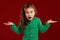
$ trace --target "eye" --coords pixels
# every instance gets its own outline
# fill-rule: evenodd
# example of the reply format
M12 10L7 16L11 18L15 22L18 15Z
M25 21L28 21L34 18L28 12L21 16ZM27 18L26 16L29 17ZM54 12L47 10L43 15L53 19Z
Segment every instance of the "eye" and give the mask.
M33 13L33 11L30 12Z
M25 12L28 14L30 12Z

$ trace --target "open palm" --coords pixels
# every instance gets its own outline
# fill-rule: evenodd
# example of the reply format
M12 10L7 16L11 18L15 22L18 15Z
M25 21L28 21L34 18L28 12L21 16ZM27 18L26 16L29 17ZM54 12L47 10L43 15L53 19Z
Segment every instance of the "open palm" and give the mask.
M6 22L8 23L4 23L4 25L13 25L15 23L11 22Z
M51 19L46 22L48 23L56 23L58 21L54 21Z

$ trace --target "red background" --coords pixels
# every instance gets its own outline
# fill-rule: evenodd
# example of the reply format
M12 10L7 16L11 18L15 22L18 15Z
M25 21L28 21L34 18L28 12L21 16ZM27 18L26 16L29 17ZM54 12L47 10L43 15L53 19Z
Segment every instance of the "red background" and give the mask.
M57 20L58 22L54 24L51 24L50 28L48 29L46 33L43 34L39 32L39 40L60 40L60 24L59 26L60 22L60 13L59 15L60 11L58 10L60 10L59 6L60 8L59 4L60 5L58 0L0 0L0 40L22 40L23 33L19 34L19 35L12 31L10 27L11 26L7 26L2 23L6 22L11 21L15 23L17 26L19 23L20 16L19 18L20 14L20 13L22 6L26 3L31 2L36 6L38 13L37 15L39 16L43 24L49 19Z

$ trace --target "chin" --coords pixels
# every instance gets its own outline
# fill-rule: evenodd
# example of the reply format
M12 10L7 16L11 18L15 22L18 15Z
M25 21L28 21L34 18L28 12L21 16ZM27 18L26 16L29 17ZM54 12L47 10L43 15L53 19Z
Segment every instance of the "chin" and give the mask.
M29 19L27 20L31 20L33 19Z

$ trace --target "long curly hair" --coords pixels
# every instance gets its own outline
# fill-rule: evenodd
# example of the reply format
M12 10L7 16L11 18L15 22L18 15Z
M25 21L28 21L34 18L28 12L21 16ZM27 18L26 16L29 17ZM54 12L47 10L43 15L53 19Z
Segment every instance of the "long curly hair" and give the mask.
M27 24L29 21L29 19L28 21L25 15L25 9L30 8L28 7L32 7L34 9L35 13L34 17L35 16L38 16L36 15L37 13L35 6L31 3L28 3L24 5L21 10L21 15L20 16L21 20L20 20L22 24L24 27L21 28L25 28L25 24L26 26Z

